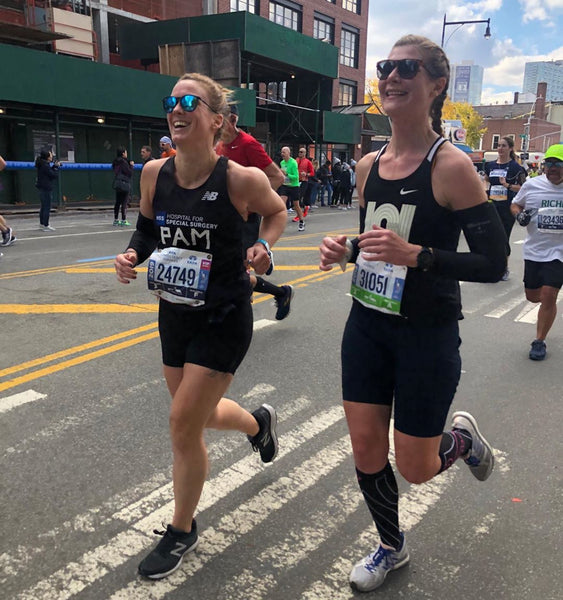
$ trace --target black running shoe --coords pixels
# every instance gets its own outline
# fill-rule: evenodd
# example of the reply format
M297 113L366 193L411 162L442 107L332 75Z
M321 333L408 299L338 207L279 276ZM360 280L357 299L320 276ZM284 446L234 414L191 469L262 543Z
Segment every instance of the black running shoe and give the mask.
M284 295L280 297L275 297L275 302L277 309L275 317L276 320L282 320L287 317L290 311L290 307L293 296L294 291L292 286L288 285L281 286L284 291Z
M247 436L255 452L260 452L262 462L267 463L272 462L277 455L278 451L278 442L276 433L277 417L275 409L268 404L264 404L252 413L258 423L260 428L259 433L254 436Z
M192 520L192 530L188 533L178 529L169 524L166 531L153 530L155 534L164 536L159 543L139 565L138 570L139 574L147 578L155 580L165 578L179 568L185 554L194 550L197 546L199 541L197 531L196 521Z

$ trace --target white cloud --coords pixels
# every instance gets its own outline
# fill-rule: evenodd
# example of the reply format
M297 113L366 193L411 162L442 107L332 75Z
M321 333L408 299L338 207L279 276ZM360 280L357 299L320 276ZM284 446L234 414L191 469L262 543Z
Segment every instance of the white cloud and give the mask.
M563 0L543 0L541 3L536 0L518 0L523 14L523 23L528 23L536 20L539 21L548 21L553 18L555 14L563 10ZM547 25L553 26L552 22Z
M498 104L512 104L514 99L514 94L511 92L498 92L493 88L483 88L482 93L481 100L481 104L485 105Z

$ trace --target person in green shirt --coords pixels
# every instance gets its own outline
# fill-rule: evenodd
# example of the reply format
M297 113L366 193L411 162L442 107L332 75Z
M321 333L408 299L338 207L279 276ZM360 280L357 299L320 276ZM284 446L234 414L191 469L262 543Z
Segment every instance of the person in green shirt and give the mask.
M299 219L298 227L298 231L304 231L305 228L304 217L299 201L299 187L300 185L297 161L291 157L291 152L289 147L285 146L281 150L282 159L280 165L282 171L284 175L284 182L277 192L287 205L288 198L292 203L295 211Z

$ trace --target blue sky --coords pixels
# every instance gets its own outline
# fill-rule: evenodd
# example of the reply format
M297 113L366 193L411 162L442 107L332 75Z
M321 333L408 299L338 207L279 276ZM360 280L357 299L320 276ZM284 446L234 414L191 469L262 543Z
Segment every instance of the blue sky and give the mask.
M451 63L459 64L463 60L471 60L484 67L482 104L512 102L515 91L522 91L525 62L563 59L563 0L490 0L462 2L443 0L396 0L392 2L370 0L367 59L367 77L375 78L375 62L387 56L394 42L404 34L413 33L424 35L439 44L441 39L444 15L447 21L479 20L491 18L491 37L488 41L483 38L487 24L476 24L460 26L448 25L445 29L445 50Z

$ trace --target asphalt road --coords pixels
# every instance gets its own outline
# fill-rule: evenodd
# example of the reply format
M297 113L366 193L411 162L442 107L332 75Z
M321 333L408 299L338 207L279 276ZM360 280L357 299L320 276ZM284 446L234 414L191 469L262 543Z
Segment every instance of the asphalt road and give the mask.
M2 599L56 600L66 599L341 600L363 596L352 592L346 582L351 565L375 546L375 531L356 486L349 442L340 401L339 344L351 300L348 294L351 271L318 272L318 245L325 234L356 232L358 212L322 209L313 212L302 235L292 221L275 249L276 269L270 280L295 286L295 296L288 319L276 323L271 297L254 297L255 331L252 346L230 389L230 396L251 410L265 400L278 408L280 453L273 465L263 467L242 434L208 432L211 469L197 516L202 543L174 575L156 584L139 580L135 572L138 562L157 539L151 531L171 518L170 451L167 427L168 396L161 375L154 300L145 289L143 278L126 287L115 280L111 258L125 247L131 232L113 227L110 213L78 213L52 217L53 233L40 233L36 217L11 217L18 240L0 259L0 470L1 474L0 579ZM492 285L462 284L466 319L461 323L463 374L453 409L471 410L496 450L497 466L488 482L477 482L462 463L423 486L409 485L399 477L402 521L411 554L411 565L389 575L384 587L365 598L554 600L561 597L562 482L560 462L561 446L563 326L560 312L548 341L548 359L536 364L526 357L535 332L535 310L522 296L521 228L514 230L511 280Z

